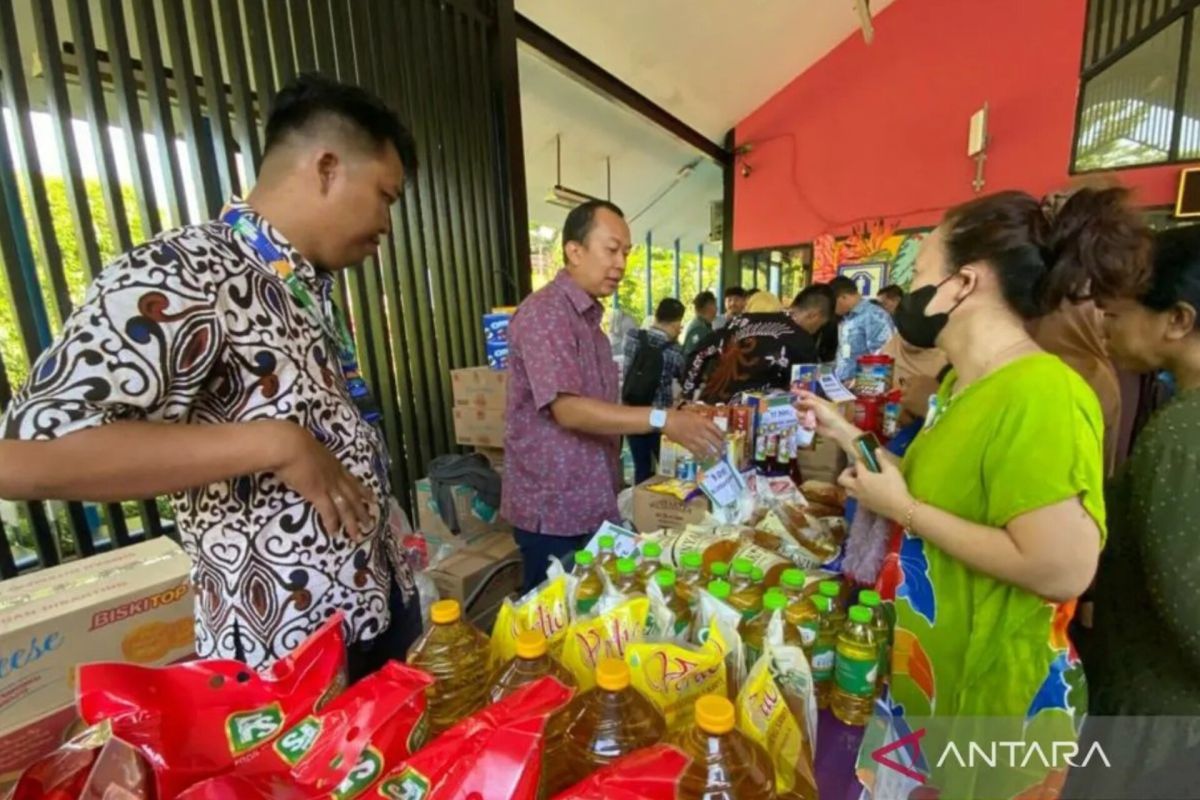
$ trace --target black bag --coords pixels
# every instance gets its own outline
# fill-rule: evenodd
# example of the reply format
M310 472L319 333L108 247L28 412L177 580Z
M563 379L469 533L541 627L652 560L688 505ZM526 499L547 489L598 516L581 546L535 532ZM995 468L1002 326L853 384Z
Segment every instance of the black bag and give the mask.
M662 381L664 365L663 346L651 340L646 332L640 330L635 332L639 342L639 346L631 363L626 365L625 376L622 392L622 400L626 405L637 406L647 406L652 405Z

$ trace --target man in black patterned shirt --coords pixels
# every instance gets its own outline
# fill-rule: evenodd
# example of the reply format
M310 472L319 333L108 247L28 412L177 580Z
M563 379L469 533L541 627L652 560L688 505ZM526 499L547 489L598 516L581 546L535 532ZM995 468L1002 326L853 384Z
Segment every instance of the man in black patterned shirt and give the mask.
M389 658L400 658L421 628L411 573L390 535L398 510L390 496L388 457L369 391L357 373L352 339L333 301L334 273L370 258L390 231L390 212L416 162L412 137L390 109L365 91L315 76L303 76L277 96L266 129L264 156L257 184L244 202L234 199L219 220L165 232L117 259L103 271L50 347L42 353L0 423L0 460L24 465L1 490L13 498L55 498L106 502L171 494L182 544L194 561L197 651L201 657L235 657L261 669L286 654L336 612L345 614L352 679L373 670Z

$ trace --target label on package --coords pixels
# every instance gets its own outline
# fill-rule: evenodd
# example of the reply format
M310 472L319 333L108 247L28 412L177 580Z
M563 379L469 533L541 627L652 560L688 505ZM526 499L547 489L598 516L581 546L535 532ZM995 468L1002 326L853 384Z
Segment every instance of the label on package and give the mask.
M614 540L614 552L617 557L633 557L638 551L638 546L640 538L636 532L622 527L605 520L585 548L595 555L599 556L599 540L601 536L610 535Z

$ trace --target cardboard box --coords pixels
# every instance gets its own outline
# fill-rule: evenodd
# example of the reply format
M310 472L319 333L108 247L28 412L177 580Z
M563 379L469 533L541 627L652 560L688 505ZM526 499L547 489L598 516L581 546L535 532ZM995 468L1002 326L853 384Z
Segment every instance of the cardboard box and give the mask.
M452 391L455 407L496 409L503 411L506 405L508 372L487 367L470 368L451 370Z
M492 468L498 473L503 475L505 466L505 452L502 448L478 447L474 450L487 458Z
M505 416L503 409L465 407L456 406L454 410L454 418L456 442L461 445L502 448L506 431Z
M511 534L512 527L500 517L498 509L489 509L477 500L477 492L466 486L453 487L454 502L461 530L460 534L454 534L446 525L440 516L429 479L425 477L415 484L417 508L417 521L419 530L426 535L431 545L455 541L470 544L482 537L495 533Z
M814 480L835 483L848 463L848 458L842 449L832 440L818 436L812 448L797 451L797 458L802 480Z
M466 601L494 570L498 570L482 592L466 611L468 616L489 610L520 589L522 582L522 568L519 551L512 536L497 533L445 559L427 573L433 580L441 597Z
M75 667L84 662L121 661L158 666L190 657L194 651L193 600L189 578L191 560L173 541L161 538L0 582L0 738L25 730L19 765L7 746L0 746L0 774L19 768L60 744L70 721L62 722L61 712L74 704ZM52 743L43 752L33 753L35 734L38 742Z
M686 502L680 500L673 496L650 491L648 487L668 479L656 475L634 489L633 523L638 533L644 534L664 529L681 530L690 524L700 524L710 509L709 500L702 494Z

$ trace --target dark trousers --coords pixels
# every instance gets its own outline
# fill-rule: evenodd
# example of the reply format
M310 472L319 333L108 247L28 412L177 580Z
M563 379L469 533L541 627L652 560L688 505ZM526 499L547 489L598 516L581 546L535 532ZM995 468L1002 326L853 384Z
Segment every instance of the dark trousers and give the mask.
M370 640L350 644L347 649L348 678L351 684L379 670L389 660L404 661L408 650L422 633L423 625L418 594L414 591L406 604L402 592L393 581L389 602L391 621L388 630Z
M627 437L635 470L635 484L641 484L654 475L661 441L661 433L655 433L632 435Z
M523 593L530 591L538 586L545 580L550 557L555 557L562 561L573 555L576 551L584 548L592 535L570 536L557 536L538 533L514 528L514 539L521 553L523 564ZM563 565L570 568L571 562Z

